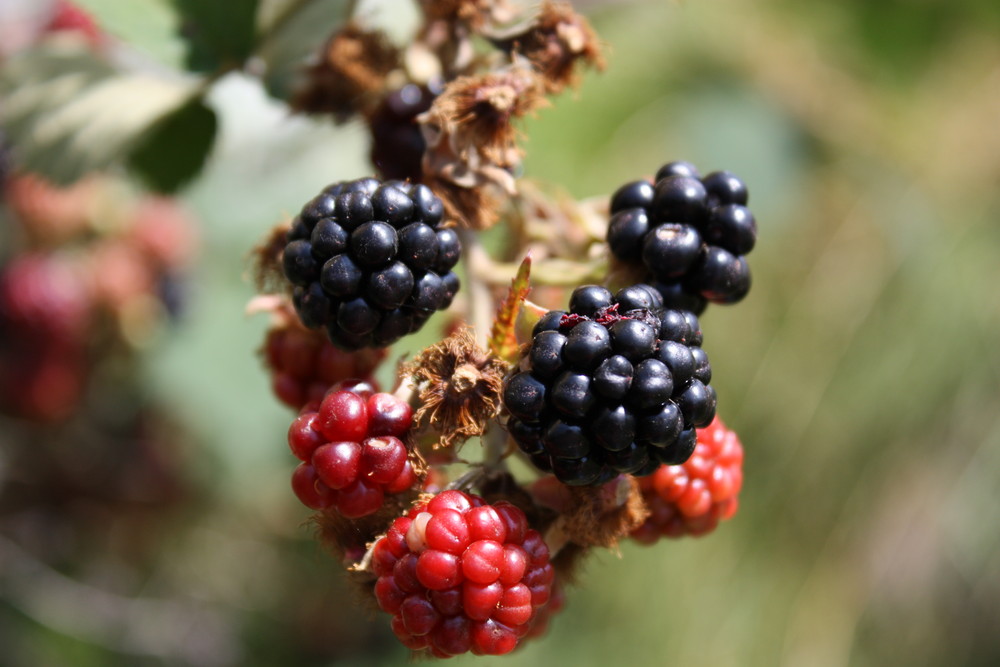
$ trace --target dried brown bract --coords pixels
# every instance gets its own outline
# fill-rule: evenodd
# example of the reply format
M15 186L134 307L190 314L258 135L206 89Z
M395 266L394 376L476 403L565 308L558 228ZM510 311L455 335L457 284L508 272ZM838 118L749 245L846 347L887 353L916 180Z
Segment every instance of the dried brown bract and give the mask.
M546 533L546 540L551 546L569 543L584 547L597 546L608 548L615 547L619 539L625 537L643 523L649 515L649 511L643 501L638 482L632 476L622 475L604 485L595 487L564 487L558 504L563 513L552 525Z
M428 21L442 21L450 23L463 23L475 32L488 22L499 19L506 19L511 11L510 6L502 0L421 0L420 5Z
M343 122L357 113L365 113L377 104L385 87L386 76L399 66L400 57L398 51L381 32L364 30L355 23L349 23L329 37L317 61L307 69L307 83L300 89L291 102L292 108L297 111L314 114L332 114L337 122Z
M533 111L546 103L543 86L536 73L526 67L512 66L505 70L461 77L451 82L435 101L430 110L419 119L430 147L447 142L452 152L461 160L470 161L476 153L484 160L497 166L508 168L515 165L521 154L514 144L518 133L511 122Z
M515 181L512 171L520 161L521 151L516 145L517 131L512 122L545 104L544 87L538 75L528 67L512 66L505 70L458 78L449 84L426 113L418 117L427 146L423 165L425 176L430 180L445 185L436 188L466 224L479 230L494 223L497 193L514 194ZM474 191L466 194L459 190Z
M404 369L418 387L420 406L414 417L415 423L428 427L441 434L437 447L451 447L472 437L482 435L491 419L498 413L503 379L508 370L506 363L482 349L475 341L470 328L464 327L441 342L424 350Z
M575 85L577 80L576 63L581 62L603 71L605 63L596 35L586 18L575 12L568 2L546 2L530 30L509 40L507 44L530 61L543 76L547 91L552 93L559 92L568 85Z
M449 180L434 177L427 179L427 183L442 201L446 209L447 217L462 221L465 226L475 229L487 229L498 221L501 202L499 189L485 182L478 186L466 187Z
M251 251L252 264L251 269L255 286L260 293L279 293L288 291L288 283L284 276L281 262L284 248L287 243L286 237L289 227L288 222L273 227L262 242Z

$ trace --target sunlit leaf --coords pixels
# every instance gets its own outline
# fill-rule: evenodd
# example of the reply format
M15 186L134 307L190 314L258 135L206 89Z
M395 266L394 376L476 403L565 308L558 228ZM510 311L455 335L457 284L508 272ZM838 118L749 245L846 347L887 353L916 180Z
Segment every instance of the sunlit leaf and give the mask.
M161 63L173 67L182 68L184 61L184 45L178 33L179 18L169 0L129 0L125 2L118 0L73 0L93 16L101 31L108 34L133 48L151 56Z
M147 74L118 72L84 50L54 44L21 55L11 61L0 77L0 93L4 100L0 117L21 165L27 170L37 172L60 184L71 183L89 172L105 168L124 160L153 126L191 101L199 91L199 81L184 79L162 79Z

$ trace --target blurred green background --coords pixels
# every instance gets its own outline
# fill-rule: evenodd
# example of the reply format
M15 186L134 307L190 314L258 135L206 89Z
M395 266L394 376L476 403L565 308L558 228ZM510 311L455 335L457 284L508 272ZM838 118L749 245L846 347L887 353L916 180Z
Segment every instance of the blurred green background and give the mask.
M501 665L991 665L1000 663L1000 296L1000 5L993 0L845 0L837 2L692 0L685 2L579 2L607 47L609 66L526 123L526 176L561 185L580 198L603 194L674 159L691 160L705 171L731 169L747 182L761 237L750 259L755 284L744 304L710 308L702 319L723 419L740 434L746 450L745 480L738 515L710 536L593 555L546 637L502 658L457 658L454 664ZM64 586L76 596L62 607L46 597L47 572L34 587L16 587L13 573L0 576L0 665L398 665L408 661L381 618L368 619L349 598L338 569L302 524L308 513L287 490L292 461L282 440L291 415L274 400L256 354L268 322L242 313L254 291L247 277L247 253L269 228L327 183L369 172L363 128L294 118L249 75L231 74L216 82L207 99L220 118L219 136L204 173L181 193L203 222L203 244L189 317L142 356L144 389L171 407L191 434L185 461L204 489L194 505L147 529L167 537L145 567L127 571L96 556ZM177 49L170 35L134 18L131 0L88 3L154 56L168 62ZM368 2L366 11L404 21L413 12L404 3ZM9 544L2 567L10 573L33 567ZM405 339L394 352L414 352Z

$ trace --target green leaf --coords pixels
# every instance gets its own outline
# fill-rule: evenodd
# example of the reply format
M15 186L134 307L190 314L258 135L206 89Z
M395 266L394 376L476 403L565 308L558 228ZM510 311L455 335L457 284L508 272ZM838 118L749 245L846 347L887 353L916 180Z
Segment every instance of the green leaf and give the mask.
M269 94L278 99L287 100L298 86L305 62L318 52L329 36L346 18L345 10L349 3L339 0L283 0L263 4L260 22L263 37L257 52L264 66L263 79L264 85Z
M194 178L201 170L210 152L216 134L218 123L215 112L200 99L195 99L158 122L144 137L141 142L132 152L129 159L129 165L146 183L151 189L166 193L174 192Z
M178 34L178 15L169 0L92 0L73 0L94 17L102 31L106 32L125 43L130 47L149 55L159 62L170 67L180 69L184 67L185 45Z
M256 45L257 35L256 20L259 0L171 0L180 15L180 30L188 45L187 65L190 70L201 72L216 72L222 69L241 66L253 52Z
M58 184L69 184L88 173L124 161L151 128L197 96L201 88L198 80L161 79L147 74L118 72L85 50L54 43L21 54L10 61L0 75L0 96L5 101L0 110L0 120L16 152L19 163L27 170L39 173Z

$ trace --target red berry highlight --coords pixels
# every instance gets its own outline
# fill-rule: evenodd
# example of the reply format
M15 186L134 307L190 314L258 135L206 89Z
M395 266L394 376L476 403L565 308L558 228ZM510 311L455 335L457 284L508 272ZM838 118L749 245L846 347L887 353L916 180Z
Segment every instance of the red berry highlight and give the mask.
M397 519L372 548L372 569L379 577L374 590L381 609L393 615L392 630L404 645L442 658L463 653L499 655L515 649L519 637L528 634L537 610L549 601L555 571L548 562L549 553L539 533L529 527L522 511L510 503L485 504L482 499L456 490L446 490Z
M684 464L660 466L652 475L638 479L644 500L652 513L645 523L632 533L632 537L641 543L652 544L662 537L702 536L713 531L721 520L732 518L738 507L738 495L742 482L743 448L735 432L731 431L717 417L708 426L697 430L697 443L693 454Z
M293 454L303 462L293 477L293 488L302 502L312 509L334 509L346 518L359 518L376 512L384 505L385 495L405 493L418 484L419 479L404 442L396 435L380 433L372 438L371 425L380 424L380 432L389 424L393 433L405 435L401 414L410 419L410 407L400 399L388 394L370 394L367 383L343 383L328 393L319 405L307 406L291 425L288 432L288 445ZM320 486L313 489L313 478Z

